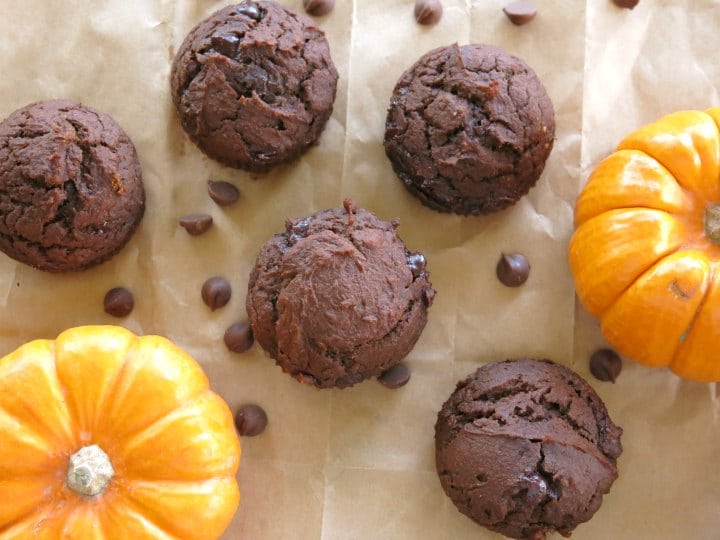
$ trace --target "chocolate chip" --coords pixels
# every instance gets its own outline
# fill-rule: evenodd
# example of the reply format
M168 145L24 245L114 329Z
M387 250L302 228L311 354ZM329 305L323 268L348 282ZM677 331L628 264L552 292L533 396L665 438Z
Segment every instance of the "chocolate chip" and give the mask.
M600 381L615 382L622 369L622 360L616 351L607 348L603 348L596 351L591 355L589 364L591 373Z
M408 366L402 363L398 363L384 372L378 377L378 381L386 387L390 389L396 389L402 387L410 380L411 372Z
M227 206L233 204L238 200L240 195L237 187L230 183L225 181L212 181L208 181L208 194L214 202L220 206Z
M251 18L257 21L259 21L262 17L261 11L255 3L247 1L239 5L237 11L241 14Z
M253 346L254 338L251 326L245 322L237 322L230 326L226 331L224 335L224 342L227 348L232 352L241 353L247 351Z
M211 40L212 47L219 53L228 57L234 57L237 51L240 40L238 36L234 34L223 34L225 35L213 36Z
M202 287L201 294L204 303L213 311L226 305L230 300L232 291L231 286L227 280L222 277L216 276L206 280Z
M235 414L235 424L239 434L242 436L256 436L262 433L265 429L268 423L267 413L259 406L254 404L251 404L240 407Z
M329 13L333 9L335 4L335 0L303 0L303 7L307 13L313 16L323 16Z
M134 307L134 298L132 292L123 287L117 287L109 290L104 297L104 311L108 314L115 317L125 317L131 313Z
M529 276L530 266L527 258L523 255L518 253L508 254L503 253L496 267L496 273L497 277L501 283L509 287L517 287L525 283Z
M412 273L413 277L417 278L423 273L426 267L426 260L423 254L418 252L412 254L407 257L407 263Z
M190 235L199 235L207 231L213 225L213 217L207 214L189 214L181 217L179 220L179 225L185 229Z
M437 23L441 19L443 11L442 5L439 0L416 0L414 11L415 18L418 23L422 25L432 25Z
M528 23L535 18L537 11L536 7L530 2L520 0L511 3L504 7L503 11L511 22L516 25L520 26Z
M639 3L639 0L613 0L613 3L617 6L621 8L632 9Z

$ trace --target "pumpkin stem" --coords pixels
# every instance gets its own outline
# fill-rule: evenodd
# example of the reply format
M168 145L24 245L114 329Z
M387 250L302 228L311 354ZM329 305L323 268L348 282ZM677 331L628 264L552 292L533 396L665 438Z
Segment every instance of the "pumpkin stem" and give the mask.
M715 204L708 207L705 212L704 225L706 235L715 245L720 245L720 204Z
M110 482L115 473L109 458L105 452L97 445L84 446L70 457L66 480L67 486L76 493L90 497L97 495L103 492Z

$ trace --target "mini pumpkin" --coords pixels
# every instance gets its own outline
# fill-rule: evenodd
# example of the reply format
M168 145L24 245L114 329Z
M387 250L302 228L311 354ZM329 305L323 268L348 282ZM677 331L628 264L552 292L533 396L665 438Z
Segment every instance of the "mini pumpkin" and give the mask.
M67 329L54 340L31 341L0 360L0 540L29 539L164 539L214 539L221 535L238 507L239 491L235 476L240 459L240 446L227 403L209 389L207 376L192 358L165 338L154 336L139 337L121 327L91 326Z
M579 299L588 312L599 318L604 336L620 353L649 366L668 366L680 376L697 381L720 381L720 357L716 351L720 340L720 132L720 107L706 111L685 111L673 113L632 133L619 144L616 151L599 164L590 177L577 202L575 214L576 230L570 242L569 257Z

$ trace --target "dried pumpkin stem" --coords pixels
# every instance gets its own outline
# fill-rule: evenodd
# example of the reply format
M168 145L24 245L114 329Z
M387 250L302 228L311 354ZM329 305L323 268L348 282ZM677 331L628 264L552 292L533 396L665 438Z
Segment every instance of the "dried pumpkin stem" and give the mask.
M70 457L66 480L67 486L78 494L90 497L101 494L107 487L115 473L109 458L105 452L97 445L84 446Z
M705 212L704 225L706 235L715 245L720 245L720 203L708 207Z

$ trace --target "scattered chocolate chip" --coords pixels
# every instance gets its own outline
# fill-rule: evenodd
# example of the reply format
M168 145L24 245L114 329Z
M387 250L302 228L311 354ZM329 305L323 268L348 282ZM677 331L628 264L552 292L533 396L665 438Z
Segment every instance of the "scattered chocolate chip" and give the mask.
M213 36L211 40L212 47L219 53L228 57L234 57L237 51L240 40L236 34L226 34L225 35Z
M335 4L335 0L303 0L303 7L307 13L313 16L323 16L329 13L333 9Z
M212 180L208 182L208 194L214 202L220 206L227 206L236 202L239 198L239 189L230 183L225 181L212 181Z
M213 311L226 305L230 300L232 291L231 286L227 280L222 277L216 276L206 280L201 289L201 295L205 304Z
M407 263L412 273L413 277L417 278L419 276L423 273L426 267L426 259L422 253L413 253L407 257Z
M409 380L411 376L411 372L408 366L400 362L384 372L378 377L378 381L386 387L390 389L396 389L405 385Z
M233 352L240 353L247 351L253 346L254 338L251 326L245 322L237 322L230 326L226 331L224 335L224 342L228 349Z
M632 9L639 3L639 0L613 0L613 3L617 6L621 8Z
M104 311L108 314L115 317L125 317L131 313L134 307L134 298L132 292L123 287L117 287L109 290L104 297Z
M266 412L258 405L251 404L240 407L235 414L235 424L239 434L242 436L256 436L262 433L268 424L268 420Z
M432 25L437 23L441 19L443 11L442 5L439 0L416 0L414 11L415 18L418 23L422 25Z
M506 286L511 287L517 287L525 283L529 276L530 266L527 258L523 255L518 253L508 254L503 253L496 267L496 275L500 282Z
M535 18L537 11L536 7L530 2L520 0L511 3L504 7L503 11L510 21L514 24L520 26L528 23Z
M250 1L246 1L238 6L237 12L241 14L251 18L258 21L262 18L260 10L256 4Z
M213 217L207 214L189 214L181 217L179 220L179 225L185 229L190 235L199 235L209 230L213 223Z
M622 369L622 360L616 351L606 348L595 351L590 358L590 370L594 377L601 381L615 382Z

